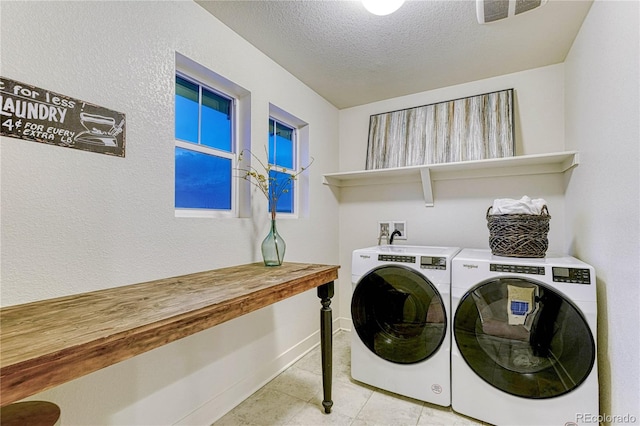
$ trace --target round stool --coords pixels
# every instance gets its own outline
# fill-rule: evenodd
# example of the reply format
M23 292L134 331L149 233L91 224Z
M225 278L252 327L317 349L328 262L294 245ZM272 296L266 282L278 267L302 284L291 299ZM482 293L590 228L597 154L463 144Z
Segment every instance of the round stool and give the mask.
M45 401L29 401L10 404L4 407L0 408L0 424L3 426L56 426L60 424L60 409L56 404Z

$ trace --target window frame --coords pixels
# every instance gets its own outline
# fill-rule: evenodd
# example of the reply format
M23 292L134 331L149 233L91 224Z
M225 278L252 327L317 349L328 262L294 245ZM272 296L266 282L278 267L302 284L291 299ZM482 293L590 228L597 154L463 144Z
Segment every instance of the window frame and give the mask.
M278 123L292 130L292 160L293 166L292 168L288 168L268 162L271 156L271 152L267 151L267 163L271 170L276 172L288 174L290 176L297 175L300 171L300 161L298 139L299 130L297 126L293 125L279 117L275 114L271 113L269 115L269 127L272 121L274 125L274 147L275 149L276 126ZM299 197L300 189L299 180L295 179L293 182L293 194L292 212L286 212L276 211L277 215L284 218L299 218ZM274 159L276 158L274 154Z
M174 172L174 208L176 217L190 217L223 218L238 217L238 184L233 172L238 166L238 143L237 139L238 129L237 98L231 94L217 88L209 82L192 76L189 72L180 67L176 67L174 74L174 92L175 90L175 78L179 77L198 86L198 142L187 141L179 138L175 135L175 123L176 115L174 98L174 168L175 166L175 148L180 148L191 151L226 159L231 161L230 189L231 193L231 209L212 209L175 207L175 168ZM201 143L201 135L202 127L201 122L203 94L203 89L209 90L215 94L230 101L231 131L231 151L226 151L206 145Z
M295 129L297 143L296 144L296 152L295 163L297 166L297 176L295 188L295 199L294 213L278 213L279 218L287 219L310 218L310 207L311 189L310 180L311 172L309 168L313 160L310 154L310 124L269 101L269 118L273 118L288 126ZM304 171L300 173L301 167L305 167ZM267 128L266 134L268 137L268 121Z

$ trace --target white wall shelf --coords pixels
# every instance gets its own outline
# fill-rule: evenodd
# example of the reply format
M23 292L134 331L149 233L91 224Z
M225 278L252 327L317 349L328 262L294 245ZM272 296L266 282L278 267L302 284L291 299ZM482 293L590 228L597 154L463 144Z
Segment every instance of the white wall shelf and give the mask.
M563 173L579 165L578 152L572 151L555 153L528 155L494 159L468 161L372 170L331 173L323 175L323 183L335 187L348 187L387 184L397 184L415 182L421 182L426 206L431 208L434 204L433 195L433 182L439 180L463 179L489 177L501 177L558 173Z

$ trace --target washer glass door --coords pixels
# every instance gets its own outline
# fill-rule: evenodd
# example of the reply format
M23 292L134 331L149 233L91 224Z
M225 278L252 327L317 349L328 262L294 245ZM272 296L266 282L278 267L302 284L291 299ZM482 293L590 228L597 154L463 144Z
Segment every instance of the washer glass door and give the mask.
M404 364L417 363L430 357L438 350L445 338L447 320L442 298L436 288L424 276L409 268L401 266L382 266L371 271L361 278L354 290L352 301L352 317L355 329L362 342L375 354L388 361Z
M585 318L574 305L560 294L544 284L519 278L503 277L482 283L467 292L461 300L454 317L453 331L457 346L463 358L472 370L489 384L507 393L521 397L537 399L557 397L575 389L587 378L593 367L595 359L595 345L592 334Z

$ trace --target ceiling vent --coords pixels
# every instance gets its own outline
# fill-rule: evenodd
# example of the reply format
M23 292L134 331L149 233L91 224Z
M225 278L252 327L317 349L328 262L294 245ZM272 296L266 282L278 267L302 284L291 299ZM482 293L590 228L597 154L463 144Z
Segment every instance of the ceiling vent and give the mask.
M478 22L482 24L494 22L503 19L511 17L533 10L542 6L547 3L547 0L476 0L476 9Z

